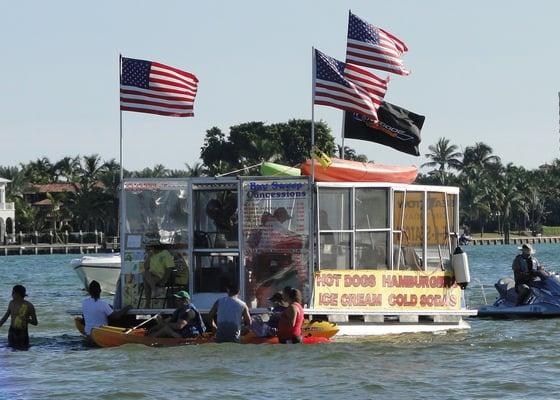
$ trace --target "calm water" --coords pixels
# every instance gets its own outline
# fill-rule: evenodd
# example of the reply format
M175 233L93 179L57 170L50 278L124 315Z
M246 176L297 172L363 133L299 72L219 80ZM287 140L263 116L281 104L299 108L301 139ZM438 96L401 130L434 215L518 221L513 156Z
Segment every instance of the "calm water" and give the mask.
M7 325L0 329L0 399L166 399L189 398L195 399L296 398L369 398L396 399L441 398L452 399L475 398L557 398L560 394L560 358L555 354L559 339L560 320L509 321L471 320L472 329L456 333L406 335L357 340L347 340L319 346L243 346L230 344L157 349L140 346L127 346L110 349L85 349L66 310L79 308L84 294L74 273L66 265L73 256L20 256L0 257L0 312L5 312L13 284L24 283L38 312L39 326L30 328L32 348L26 352L13 351L6 347ZM493 284L499 277L509 274L512 259L518 250L513 246L467 247L474 281L467 290L469 306L483 305L482 284L490 303L495 297ZM560 245L536 245L538 258L550 269L560 271Z

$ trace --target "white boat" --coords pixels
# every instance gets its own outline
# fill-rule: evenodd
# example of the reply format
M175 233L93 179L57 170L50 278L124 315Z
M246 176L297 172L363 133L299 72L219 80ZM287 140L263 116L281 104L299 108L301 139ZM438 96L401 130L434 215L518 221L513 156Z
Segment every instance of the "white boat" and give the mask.
M95 280L99 282L103 291L112 294L114 294L116 290L116 285L120 274L121 266L121 260L119 252L114 254L90 256L91 255L84 255L83 257L74 259L70 262L70 265L76 273L86 289L91 281Z

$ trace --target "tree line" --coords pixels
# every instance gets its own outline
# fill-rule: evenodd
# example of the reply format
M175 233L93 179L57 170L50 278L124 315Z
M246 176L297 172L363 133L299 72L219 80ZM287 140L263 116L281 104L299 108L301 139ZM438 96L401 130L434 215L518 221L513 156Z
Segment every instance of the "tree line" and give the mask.
M560 226L560 159L532 171L512 164L503 165L491 147L481 142L468 147L462 152L446 138L440 138L437 143L428 147L427 161L421 165L428 172L419 174L416 183L425 184L458 186L461 190L460 222L475 231L496 230L508 235L511 230L540 232L543 225ZM91 231L96 229L112 235L118 231L118 195L120 168L114 159L104 161L96 154L85 156L66 157L54 162L45 157L15 166L0 166L0 177L12 180L7 189L7 201L16 203L16 231L30 232L54 229ZM257 166L265 160L291 166L297 165L309 157L311 124L309 120L294 119L284 123L268 124L261 122L250 122L232 126L227 134L216 127L207 130L200 154L200 162L184 163L185 169L169 169L161 164L135 171L124 171L124 177L152 178L213 176L226 174L235 171L235 175L258 175ZM315 145L328 155L347 159L373 162L351 148L337 146L327 124L321 121L315 124ZM33 192L33 184L74 183L76 189L72 192L46 193L52 207L34 207L24 202L24 193ZM59 226L58 221L67 221L68 226Z
M421 166L432 169L425 174L420 174L417 179L417 183L456 186L460 187L460 221L477 232L496 231L503 233L507 240L511 231L530 232L534 235L543 232L543 226L560 226L560 159L556 159L535 169L531 170L509 163L504 165L490 146L482 142L478 142L471 146L467 146L463 152L458 151L458 146L451 144L448 138L440 138L437 143L428 147L429 152L425 154L428 161Z

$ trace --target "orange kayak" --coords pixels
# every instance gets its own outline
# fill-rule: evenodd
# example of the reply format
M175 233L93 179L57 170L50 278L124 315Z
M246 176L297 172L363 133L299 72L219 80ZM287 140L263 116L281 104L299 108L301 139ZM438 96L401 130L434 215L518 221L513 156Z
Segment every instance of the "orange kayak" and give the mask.
M127 344L140 344L153 347L166 347L208 343L213 341L213 335L203 335L196 338L155 338L147 335L144 328L135 329L126 335L127 328L105 326L97 328L93 328L90 336L94 343L100 347L115 347Z
M147 335L146 330L142 328L133 330L129 334L125 334L127 328L104 326L97 328L93 328L90 336L94 343L100 347L115 347L127 344L140 344L152 347L166 347L214 343L214 336L211 334L204 334L195 338L155 338ZM278 337L271 337L263 338L257 337L251 334L242 337L241 344L279 344ZM303 338L303 344L313 344L326 343L332 341L328 338L311 336Z
M317 162L314 162L315 180L319 182L382 182L401 183L408 184L414 182L418 173L418 168L415 166L401 166L373 163L369 163L332 158L332 164L326 168L322 166ZM311 176L311 160L308 160L299 166L303 175Z
M214 337L210 332L196 338L156 338L148 336L146 329L142 328L133 329L126 335L127 328L111 326L103 326L98 328L93 328L90 336L93 342L100 347L115 347L127 344L141 344L153 347L162 347L179 346L197 344L205 344L214 342ZM314 344L331 342L330 338L338 333L338 328L336 324L325 321L306 321L302 328L303 340L303 344ZM258 337L252 332L242 336L241 344L279 344L278 337ZM76 317L74 321L77 329L84 335L84 326L82 317Z

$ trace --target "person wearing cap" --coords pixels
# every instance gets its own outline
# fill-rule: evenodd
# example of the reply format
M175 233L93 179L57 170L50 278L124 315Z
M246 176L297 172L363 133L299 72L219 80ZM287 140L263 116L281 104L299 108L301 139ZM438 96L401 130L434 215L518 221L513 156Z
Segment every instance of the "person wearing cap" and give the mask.
M536 278L542 280L546 279L549 275L539 263L537 259L532 255L536 252L531 245L527 243L518 248L522 252L516 256L513 262L512 267L514 273L515 287L517 294L517 305L523 305L527 301L530 294L530 287L534 286Z
M32 303L25 300L26 295L26 288L21 285L15 285L12 290L12 299L5 314L0 321L0 328L11 315L11 322L8 334L8 345L13 348L18 349L27 349L29 345L28 324L38 325L35 309Z
M174 294L176 301L178 307L171 316L167 318L157 317L158 325L151 329L150 336L157 337L193 338L198 336L205 332L205 326L201 314L190 301L190 296L187 291L183 290Z

